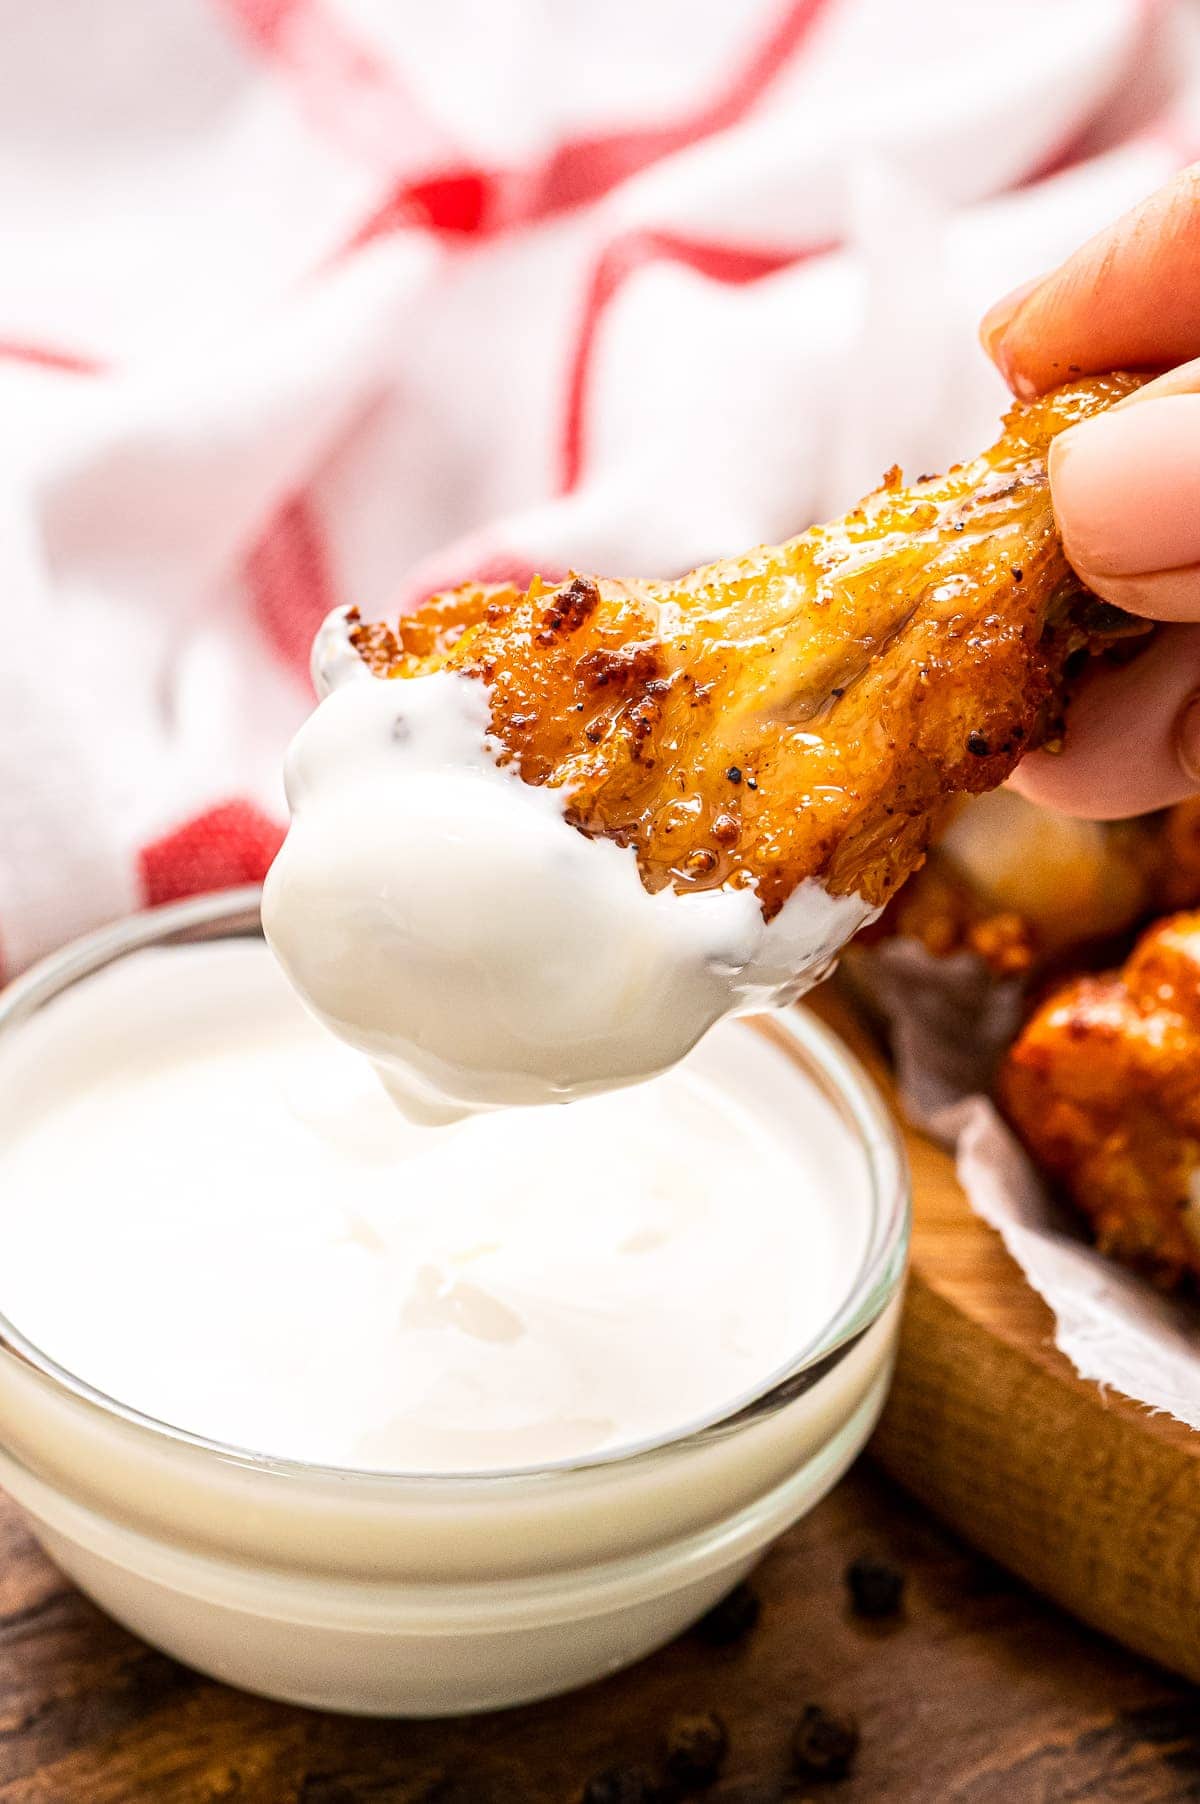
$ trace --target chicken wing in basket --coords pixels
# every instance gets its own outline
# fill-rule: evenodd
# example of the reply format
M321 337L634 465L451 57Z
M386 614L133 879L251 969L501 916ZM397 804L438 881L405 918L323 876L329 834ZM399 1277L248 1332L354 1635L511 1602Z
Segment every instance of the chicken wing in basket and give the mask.
M1098 821L1067 816L1033 803L1007 788L952 804L936 830L927 862L893 899L881 919L859 937L871 945L892 937L916 941L937 960L968 951L997 979L1020 977L1069 963L1111 961L1115 942L1155 916L1200 905L1200 798L1132 820Z
M1101 1249L1143 1270L1166 1288L1200 1274L1200 911L1164 920L1145 934L1120 972L1077 978L1053 992L1034 1014L1010 1050L1002 1070L998 1092L1003 1109L1035 1158L1090 1221Z

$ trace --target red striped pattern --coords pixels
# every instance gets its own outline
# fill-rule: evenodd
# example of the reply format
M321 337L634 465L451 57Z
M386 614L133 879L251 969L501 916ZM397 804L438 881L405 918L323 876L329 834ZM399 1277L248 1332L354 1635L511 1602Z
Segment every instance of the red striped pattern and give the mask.
M256 623L284 662L296 671L306 674L312 642L319 625L339 600L318 518L310 497L297 492L282 504L246 560L245 572Z
M579 485L585 448L585 424L599 332L605 315L625 282L635 273L658 261L683 265L711 281L735 285L749 284L837 247L829 241L798 248L753 248L696 241L666 232L642 231L624 235L609 244L593 270L568 368L567 394L561 437L560 462L560 492L569 493Z
M333 8L318 0L215 0L245 40L291 85L315 126L348 149L390 170L416 159L427 164L455 156L457 150L449 134L431 119L394 66L355 38Z
M0 360L18 362L61 373L92 376L102 374L106 367L100 360L89 355L60 347L27 341L0 338Z
M490 169L466 163L444 169L428 180L401 183L355 233L347 249L356 248L396 229L418 225L452 236L488 234L530 223L598 199L654 163L734 126L745 116L804 45L833 0L790 0L775 24L724 89L691 112L670 124L587 135L562 143L538 163L522 169Z
M664 261L684 265L709 280L741 286L839 247L835 240L796 249L753 248L687 239L666 231L642 230L623 235L608 244L593 269L568 365L568 378L560 445L560 493L569 493L579 485L586 447L586 422L597 344L604 317L627 279L648 265ZM1081 121L1076 121L1068 132L1010 185L1016 190L1065 172L1088 154L1089 137L1103 118L1111 97L1107 97Z
M285 829L247 800L233 799L208 809L145 846L138 856L138 870L144 905L154 906L202 892L231 888L262 881L283 840Z

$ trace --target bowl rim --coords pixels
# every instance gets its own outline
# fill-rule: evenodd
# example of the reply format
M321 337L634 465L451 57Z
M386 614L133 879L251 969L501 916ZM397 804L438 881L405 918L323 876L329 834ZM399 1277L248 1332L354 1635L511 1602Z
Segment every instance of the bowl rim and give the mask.
M327 1464L268 1454L224 1442L161 1420L102 1391L41 1350L0 1308L0 1353L19 1360L69 1397L155 1440L166 1440L233 1465L283 1478L325 1479L399 1487L479 1489L637 1467L728 1437L779 1411L817 1384L853 1350L900 1292L906 1271L912 1216L911 1180L902 1134L872 1078L835 1033L806 1010L795 1006L769 1014L770 1025L851 1126L866 1161L873 1217L861 1266L838 1311L798 1353L718 1411L638 1442L565 1459L495 1469L433 1472ZM37 962L0 991L0 1036L10 1033L69 988L125 956L149 949L191 945L226 939L262 939L259 885L202 894L139 911L79 937Z

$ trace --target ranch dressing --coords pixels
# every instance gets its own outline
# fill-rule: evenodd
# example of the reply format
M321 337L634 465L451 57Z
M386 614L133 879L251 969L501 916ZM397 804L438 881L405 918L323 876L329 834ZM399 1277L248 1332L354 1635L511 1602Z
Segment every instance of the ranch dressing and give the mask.
M268 939L297 991L326 1025L374 1060L392 1096L413 1118L436 1122L506 1105L570 1100L647 1078L676 1064L722 1017L788 1003L823 976L845 941L875 913L858 896L832 897L814 880L803 882L769 924L752 888L651 894L642 886L633 849L586 837L565 820L563 791L526 784L489 735L489 693L480 681L451 671L403 681L373 678L348 644L344 614L328 620L314 647L314 680L323 700L292 743L285 768L292 827L267 880L262 914Z
M0 1309L40 1351L109 1396L165 1423L257 1453L367 1469L476 1472L580 1458L643 1443L720 1416L792 1363L824 1332L853 1286L869 1236L870 1188L863 1150L839 1113L774 1041L749 1024L726 1022L670 1074L563 1109L526 1109L481 1115L431 1135L391 1106L366 1062L325 1032L298 1003L262 942L220 943L138 952L66 991L0 1043L0 1197L4 1246Z

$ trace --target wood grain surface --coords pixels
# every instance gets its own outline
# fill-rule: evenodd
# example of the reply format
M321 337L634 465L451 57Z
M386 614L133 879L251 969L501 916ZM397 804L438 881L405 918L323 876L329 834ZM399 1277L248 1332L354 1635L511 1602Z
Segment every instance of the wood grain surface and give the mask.
M820 1804L1047 1804L1088 1799L1147 1804L1200 1800L1200 1710L1192 1689L1075 1624L947 1534L868 1464L863 1464L770 1554L755 1580L764 1607L758 1628L739 1647L715 1651L689 1636L627 1673L566 1699L489 1718L425 1724L368 1722L319 1715L247 1697L202 1679L133 1640L69 1588L35 1547L12 1506L0 1504L0 1804L527 1804L575 1804L589 1775L610 1765L654 1758L664 1723L676 1712L715 1707L727 1721L732 1746L724 1778L704 1796L715 1804ZM790 1786L786 1776L789 1729L808 1700L857 1715L863 1740L855 1773L837 1785ZM871 1624L850 1615L842 1577L847 1562L867 1552L897 1561L908 1573L905 1611L895 1623Z

